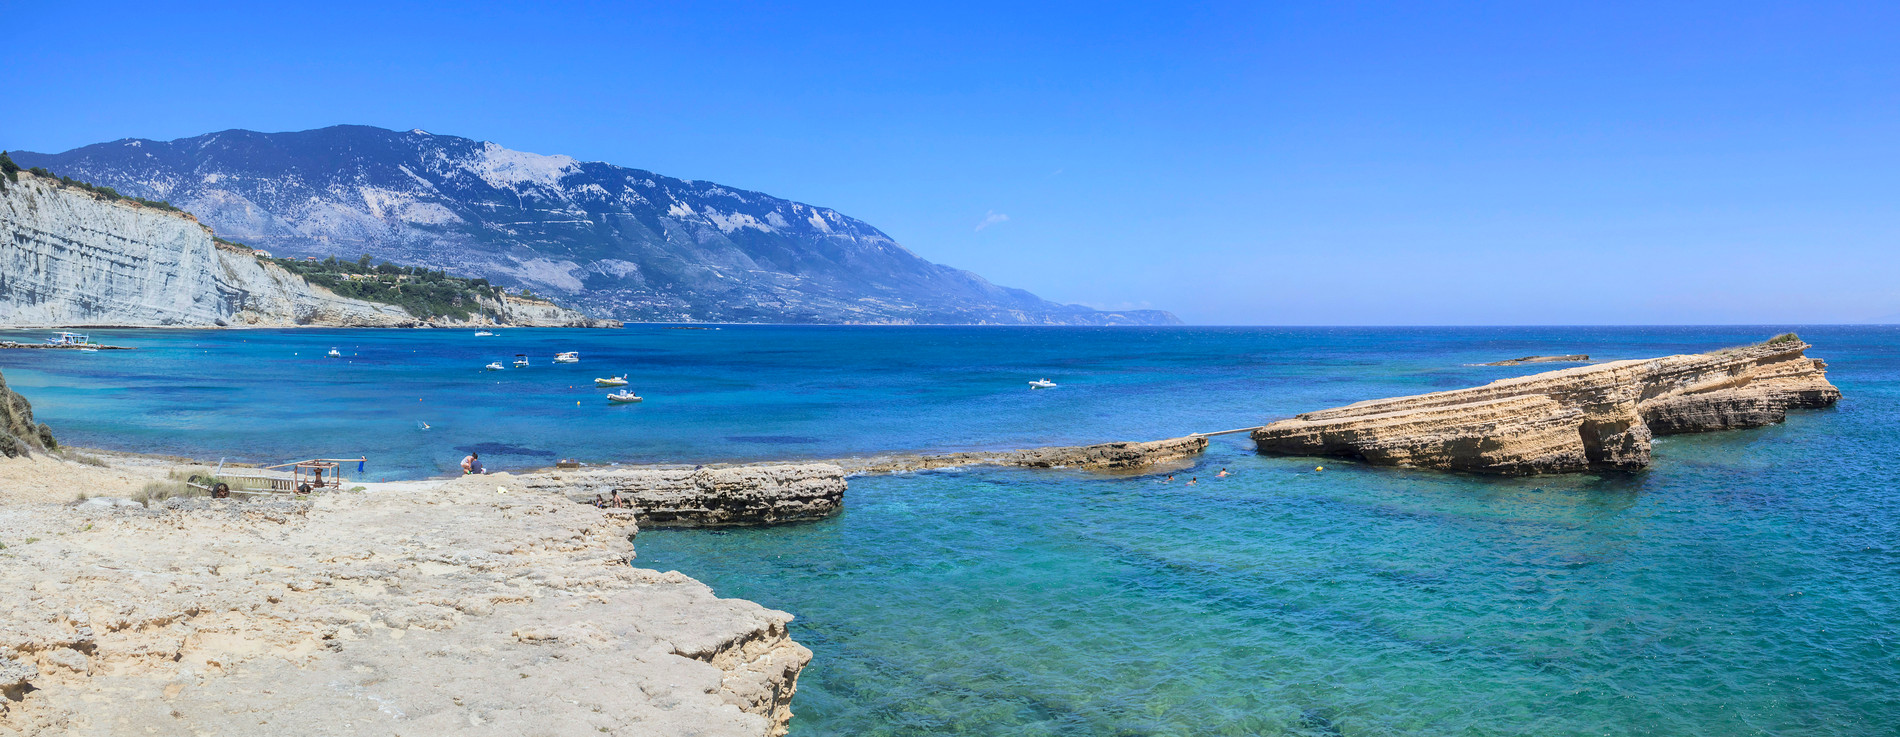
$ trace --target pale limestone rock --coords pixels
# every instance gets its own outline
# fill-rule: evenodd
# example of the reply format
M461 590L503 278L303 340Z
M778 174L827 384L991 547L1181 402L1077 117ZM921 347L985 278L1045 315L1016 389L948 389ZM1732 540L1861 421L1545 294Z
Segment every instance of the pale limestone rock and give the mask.
M590 503L597 497L610 498L617 490L622 499L630 501L639 525L651 527L693 527L774 524L821 519L840 512L847 486L843 469L832 464L786 464L704 468L603 468L541 472L518 477L527 490L563 494L575 502Z
M12 683L0 717L0 735L119 735L161 726L164 734L667 735L776 735L784 732L798 673L811 655L786 635L790 615L739 600L721 599L689 577L631 567L630 524L592 508L543 494L494 493L517 482L500 475L458 480L420 491L322 494L309 501L170 500L151 509L34 505L0 507L0 539L39 541L10 545L0 561L0 684Z
M1517 475L1603 469L1638 469L1649 465L1651 435L1758 426L1782 421L1788 409L1832 406L1841 394L1826 380L1823 362L1805 357L1806 343L1791 339L1709 353L1612 362L1508 379L1469 389L1361 402L1344 407L1302 414L1255 430L1251 435L1262 452L1355 457L1374 463Z

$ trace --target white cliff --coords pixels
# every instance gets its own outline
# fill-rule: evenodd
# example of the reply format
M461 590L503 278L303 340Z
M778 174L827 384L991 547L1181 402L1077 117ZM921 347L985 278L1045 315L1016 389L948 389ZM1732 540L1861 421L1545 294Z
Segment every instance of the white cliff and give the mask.
M243 249L216 242L210 229L188 214L105 197L24 172L0 194L0 327L87 326L409 326L423 322L401 307L339 296ZM508 298L503 305L508 325L575 326L598 324L581 315L551 304Z

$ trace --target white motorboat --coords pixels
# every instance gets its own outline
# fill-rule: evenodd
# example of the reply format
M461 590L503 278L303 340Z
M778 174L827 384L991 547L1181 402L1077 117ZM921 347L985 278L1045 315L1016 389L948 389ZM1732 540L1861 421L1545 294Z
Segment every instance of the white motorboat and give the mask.
M603 378L597 378L594 380L599 387L623 387L627 385L628 381L625 375L617 377Z
M339 350L333 347L326 355L329 357L342 357L343 354L340 353Z
M512 364L516 367L527 367L530 365L527 357L525 354L517 354L516 358Z
M494 335L494 333L486 330L481 330L474 333L474 337L489 337Z
M1028 382L1029 386L1033 389L1039 389L1054 388L1058 386L1056 383L1043 379L1040 379Z
M629 390L623 390L606 396L611 403L634 403L643 401L642 398L636 395Z
M70 332L57 332L53 338L49 338L45 342L50 345L66 347L90 345L88 335Z
M577 363L580 361L578 352L563 352L555 355L552 362L559 363Z
M488 363L485 369L491 371L498 371L506 369L499 361Z

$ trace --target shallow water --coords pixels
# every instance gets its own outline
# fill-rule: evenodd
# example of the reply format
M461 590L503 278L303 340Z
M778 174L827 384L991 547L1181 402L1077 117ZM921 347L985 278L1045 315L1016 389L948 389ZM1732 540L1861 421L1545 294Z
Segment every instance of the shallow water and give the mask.
M1800 413L1776 428L1664 438L1647 473L1503 479L1253 455L1241 436L1223 438L1172 486L1151 478L998 469L853 479L844 514L824 522L756 530L641 532L637 565L685 571L721 592L798 614L792 635L817 653L795 701L794 735L869 734L1892 734L1900 720L1900 433L1900 329L1800 328L1847 397L1838 409ZM1456 387L1555 367L1482 368L1466 364L1540 352L1635 358L1755 341L1780 328L1204 329L733 328L684 332L645 327L621 331L507 331L486 354L465 335L417 331L126 332L112 339L148 347L131 355L0 351L0 367L69 442L142 450L285 457L370 445L372 473L437 473L478 442L595 459L686 461L1141 439L1249 425L1270 417L1367 398ZM625 366L648 403L607 409L592 389L566 383ZM522 345L538 351L535 368L494 377L471 370ZM583 350L584 364L538 371L556 347ZM361 355L341 364L303 358L333 345ZM1033 393L1022 382L1044 375L1064 386ZM286 396L310 412L275 412Z

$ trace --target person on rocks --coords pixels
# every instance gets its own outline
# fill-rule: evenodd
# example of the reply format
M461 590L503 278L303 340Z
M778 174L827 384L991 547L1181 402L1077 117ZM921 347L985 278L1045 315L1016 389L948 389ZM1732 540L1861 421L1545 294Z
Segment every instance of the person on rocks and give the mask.
M623 500L618 489L613 490L610 503L612 508L618 509L630 506L629 500Z
M468 456L463 459L460 466L466 475L477 475L485 473L485 471L477 453L471 452Z

